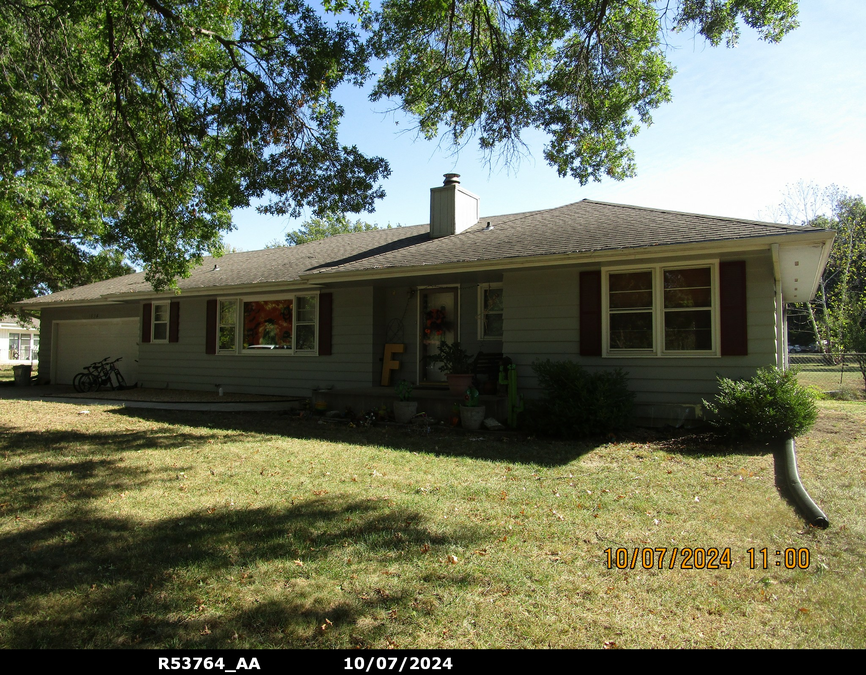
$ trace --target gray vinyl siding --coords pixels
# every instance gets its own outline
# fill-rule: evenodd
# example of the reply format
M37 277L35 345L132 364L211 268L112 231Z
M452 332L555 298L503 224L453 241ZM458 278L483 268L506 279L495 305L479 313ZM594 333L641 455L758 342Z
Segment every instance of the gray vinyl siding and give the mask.
M418 343L420 331L418 324L418 305L417 288L408 286L380 287L375 290L377 311L374 326L377 336L373 349L373 362L372 385L378 387L381 383L383 354L385 343L404 344L404 352L392 357L400 363L400 367L392 372L390 381L392 385L404 379L416 384L418 380Z
M582 268L506 272L504 276L505 299L505 330L504 353L513 359L518 368L520 391L532 398L541 394L530 364L537 359L574 360L591 370L622 368L627 375L638 405L697 405L717 392L717 375L734 378L750 377L758 367L775 364L775 302L772 260L768 252L760 255L726 257L731 260L746 260L748 347L748 355L735 357L581 357L579 351L579 275ZM690 264L688 259L670 260L675 264Z
M53 381L52 374L53 344L54 322L61 321L102 320L107 319L140 318L141 311L139 304L119 304L117 305L96 305L88 307L47 307L40 310L40 347L39 380L43 382L48 381Z
M393 357L400 363L400 369L392 371L391 383L395 384L403 378L417 384L418 378L418 346L420 337L418 293L420 287L406 286L376 288L374 294L373 313L375 317L373 328L375 332L374 345L374 361L373 386L381 383L381 361L385 344L390 342L404 344L404 352ZM479 340L479 285L475 283L450 284L442 282L441 287L459 287L459 340L463 348L472 355L479 352L498 353L502 351L502 342L498 340Z
M220 384L226 392L253 393L278 395L309 396L314 388L325 387L339 388L369 386L372 354L373 318L372 288L334 290L333 297L332 355L326 356L266 352L257 354L222 354L210 355L205 353L206 319L206 298L180 298L178 343L148 343L140 346L139 380L145 387L214 391Z

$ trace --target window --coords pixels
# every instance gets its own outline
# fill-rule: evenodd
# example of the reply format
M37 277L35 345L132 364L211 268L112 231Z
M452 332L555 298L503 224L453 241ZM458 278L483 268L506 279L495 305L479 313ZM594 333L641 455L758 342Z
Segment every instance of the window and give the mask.
M293 298L283 300L247 301L242 302L243 332L243 349L292 349L293 308Z
M9 346L8 359L14 361L18 360L27 361L34 361L38 360L39 336L26 333L21 334L15 333L9 333Z
M654 356L661 355L713 355L717 354L716 319L717 306L716 293L717 264L713 263L684 267L655 267L647 269L606 272L606 355Z
M28 356L25 356L25 350L29 352L29 335L25 334L9 333L9 360L27 360Z
M296 324L295 347L295 351L314 351L316 347L316 317L317 315L316 296L299 296L297 299L296 314Z
M639 272L613 273L609 274L610 350L653 350L653 271L641 271Z
M233 299L219 300L216 319L217 327L216 336L218 352L223 353L267 353L276 351L282 353L315 353L317 346L318 295L300 295L277 299Z
M503 289L501 284L488 284L480 287L480 323L479 338L484 339L503 339Z
M152 332L152 342L168 342L169 330L170 303L153 303L153 309Z
M236 300L224 300L219 302L219 312L218 343L220 351L235 351L237 342L237 308L238 304Z
M664 321L664 351L713 351L712 292L712 269L708 267L687 269L663 269Z

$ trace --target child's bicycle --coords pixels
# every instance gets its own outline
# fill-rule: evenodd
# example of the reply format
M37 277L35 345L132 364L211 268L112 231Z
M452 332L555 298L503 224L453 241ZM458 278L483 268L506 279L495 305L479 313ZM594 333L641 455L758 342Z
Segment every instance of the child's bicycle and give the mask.
M126 381L116 365L123 357L108 363L109 356L102 360L85 367L84 372L77 374L73 379L73 387L80 393L96 391L103 386L110 386L112 390L126 389Z

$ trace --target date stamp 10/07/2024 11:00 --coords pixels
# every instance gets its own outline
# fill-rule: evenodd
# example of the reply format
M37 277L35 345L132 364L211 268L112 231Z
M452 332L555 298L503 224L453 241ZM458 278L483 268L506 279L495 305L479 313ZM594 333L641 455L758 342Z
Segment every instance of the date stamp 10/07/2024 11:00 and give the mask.
M699 548L638 547L634 548L611 548L605 549L607 569L617 569L704 570L731 569L735 563L730 548ZM760 569L765 570L777 567L792 570L799 569L804 570L810 567L810 552L808 548L763 549L750 548L746 552L749 569Z

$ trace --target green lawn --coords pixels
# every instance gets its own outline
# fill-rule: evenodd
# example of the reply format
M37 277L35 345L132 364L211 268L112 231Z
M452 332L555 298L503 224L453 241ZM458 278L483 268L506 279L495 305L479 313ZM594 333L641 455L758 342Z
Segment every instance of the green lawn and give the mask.
M810 355L790 355L791 366L796 368L798 372L797 378L801 385L813 387L821 392L830 392L834 395L854 400L863 400L866 396L863 376L856 361L849 356L844 363L838 363L826 362L826 356Z
M437 429L347 428L273 414L163 412L2 400L0 412L0 647L370 648L837 647L866 647L866 404L823 402L817 429L798 441L801 477L814 500L828 513L830 529L808 528L774 486L773 458L765 446L733 450L698 436L667 437L644 431L610 442L557 443ZM730 550L731 569L680 569L683 548ZM641 557L631 570L632 551L667 548L663 569L643 569ZM608 549L630 557L625 569L608 568ZM785 569L784 550L796 551L804 569ZM748 549L756 549L756 569L750 569ZM681 556L670 570L672 548Z
M14 373L13 369L16 364L8 363L10 364L0 364L0 386L6 385L13 386L14 380ZM31 365L32 367L31 375L35 377L38 373L38 362L30 364L29 362L24 362L20 365Z

